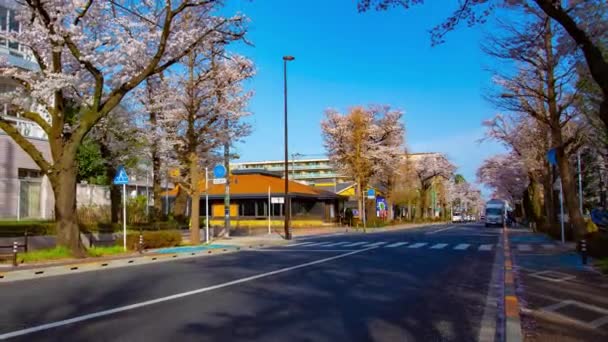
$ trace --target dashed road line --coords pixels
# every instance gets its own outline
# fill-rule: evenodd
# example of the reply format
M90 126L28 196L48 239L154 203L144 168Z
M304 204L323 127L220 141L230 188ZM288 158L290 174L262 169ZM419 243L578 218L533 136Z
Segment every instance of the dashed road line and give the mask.
M416 244L409 245L408 248L419 248L428 244L429 243L414 243Z
M381 241L379 242L372 243L362 246L365 247L378 247L387 243L388 242Z
M350 243L347 241L345 242L339 242L326 245L322 246L325 247L331 247L338 246Z
M314 244L314 242L301 242L299 243L295 243L286 245L286 247L301 246Z
M483 244L479 246L478 250L481 251L491 251L493 247L493 245L491 244Z
M394 243L384 246L386 248L393 248L405 245L409 242L396 242L398 243Z
M470 244L459 244L452 249L457 250L465 250L469 248L470 246Z
M365 242L358 242L345 245L342 247L350 247L359 246L369 243L368 241L363 241Z
M430 247L432 249L441 249L445 248L448 244L444 243L440 243L436 244Z
M310 247L314 246L319 247L325 245L327 245L332 243L334 242L315 242L317 243L310 244L305 247Z

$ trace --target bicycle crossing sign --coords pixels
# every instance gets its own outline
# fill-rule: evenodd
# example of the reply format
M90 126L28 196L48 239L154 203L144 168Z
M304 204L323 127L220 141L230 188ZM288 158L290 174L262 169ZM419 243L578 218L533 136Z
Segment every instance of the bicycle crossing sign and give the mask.
M129 178L125 169L124 166L120 165L117 170L116 175L113 181L114 186L115 185L125 185L129 184Z

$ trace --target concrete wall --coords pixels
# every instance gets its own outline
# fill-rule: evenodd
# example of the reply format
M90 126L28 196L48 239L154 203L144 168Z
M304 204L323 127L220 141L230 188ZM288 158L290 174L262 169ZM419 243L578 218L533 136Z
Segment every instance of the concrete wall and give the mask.
M77 184L77 206L79 207L96 205L97 206L107 206L111 205L110 192L109 186L104 186L84 184Z

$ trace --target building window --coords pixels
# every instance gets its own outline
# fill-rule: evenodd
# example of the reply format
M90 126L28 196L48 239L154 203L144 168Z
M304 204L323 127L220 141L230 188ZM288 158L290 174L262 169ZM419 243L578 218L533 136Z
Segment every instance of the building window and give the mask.
M7 25L8 13L8 9L3 7L0 7L0 31L6 31Z
M266 201L256 201L256 216L267 216L266 209L267 204Z
M255 216L255 203L254 201L246 200L241 204L241 215L239 216Z
M41 178L42 177L42 173L40 170L28 169L19 168L18 171L18 178L21 179Z

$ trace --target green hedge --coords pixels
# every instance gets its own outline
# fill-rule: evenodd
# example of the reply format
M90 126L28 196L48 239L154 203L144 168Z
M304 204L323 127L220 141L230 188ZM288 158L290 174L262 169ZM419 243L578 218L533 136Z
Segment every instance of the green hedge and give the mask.
M178 230L164 230L160 231L143 231L143 249L149 249L165 247L172 247L179 246L182 239L181 232ZM139 240L139 234L134 232L127 234L127 248L134 250L138 250ZM122 239L117 239L116 243L121 244L123 243Z
M55 230L55 223L50 221L0 221L0 237L17 237L24 236L26 231L29 236L40 235L54 235L56 231Z
M51 221L6 221L0 221L0 237L23 237L26 231L29 236L52 235L56 235L56 223ZM131 225L127 225L128 230L136 231L140 230L149 231L153 231L176 230L180 228L179 223L172 221L166 222L156 222L148 224ZM122 232L123 227L121 223L114 224L106 223L96 223L94 224L80 224L80 230L85 233L94 232L107 233Z

